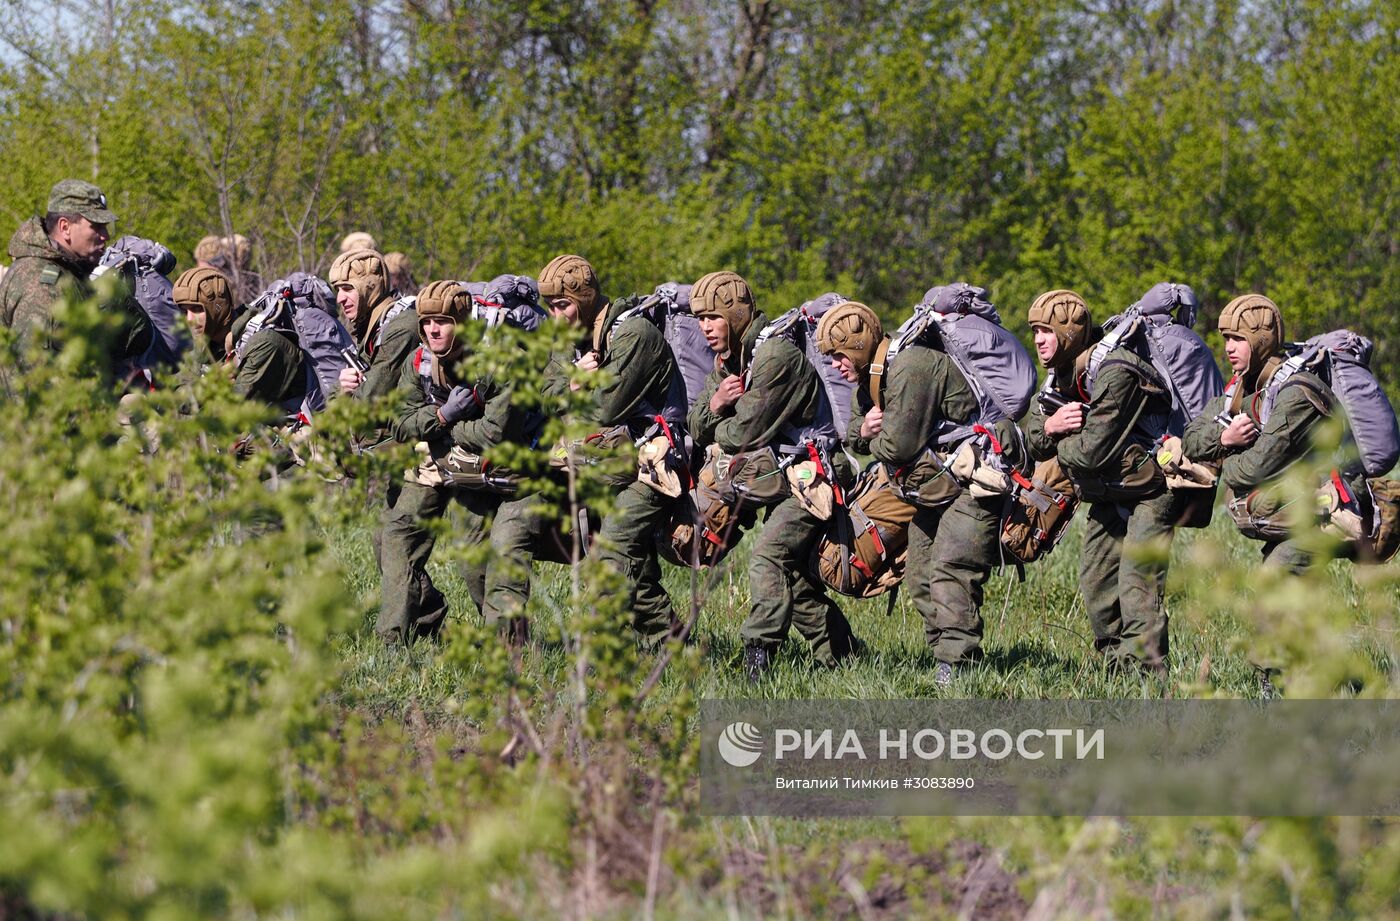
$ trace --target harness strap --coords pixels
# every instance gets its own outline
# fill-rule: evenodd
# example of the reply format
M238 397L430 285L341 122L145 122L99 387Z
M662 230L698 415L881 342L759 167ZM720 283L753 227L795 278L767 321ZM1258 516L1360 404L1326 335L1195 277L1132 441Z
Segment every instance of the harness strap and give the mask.
M878 345L869 367L870 379L868 385L868 391L874 406L883 409L883 393L891 348L892 340L887 338Z

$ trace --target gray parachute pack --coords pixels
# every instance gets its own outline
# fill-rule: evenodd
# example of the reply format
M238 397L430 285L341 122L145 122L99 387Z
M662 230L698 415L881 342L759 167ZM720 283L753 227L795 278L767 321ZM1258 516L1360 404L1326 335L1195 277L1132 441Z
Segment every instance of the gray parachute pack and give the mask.
M1357 448L1359 465L1368 477L1384 477L1400 459L1400 424L1386 394L1369 368L1374 344L1365 337L1346 329L1340 329L1312 337L1305 342L1292 344L1284 350L1288 356L1266 386L1260 402L1260 425L1266 423L1282 390L1292 384L1302 383L1295 376L1302 371L1312 372L1326 382L1338 399L1346 416L1348 440Z
M901 351L912 345L925 345L947 353L964 376L978 401L977 418L961 423L948 421L935 439L940 447L950 447L972 435L975 424L985 427L1003 420L1015 421L1025 414L1036 391L1037 375L1036 365L1020 340L1005 328L985 289L960 282L928 289L913 315L893 335L880 372L886 376Z
M322 411L326 404L326 395L337 392L340 371L349 366L344 352L354 347L353 339L338 317L333 291L326 282L309 273L295 272L272 283L247 307L253 314L234 351L241 357L253 335L262 329L271 328L292 334L300 346L308 379L307 393L299 409L309 420L310 412Z
M836 292L828 292L782 314L760 331L754 346L755 356L765 342L775 338L788 341L801 351L817 372L823 384L822 400L815 418L805 427L789 431L785 436L797 447L810 441L823 451L834 450L844 437L850 420L852 396L857 384L846 381L828 358L819 351L816 341L816 328L822 317L835 306L846 302L850 299ZM745 389L749 388L752 368L744 374Z
M151 321L156 333L148 350L136 361L139 367L149 370L158 365L174 367L192 342L181 312L174 302L172 295L173 286L168 276L176 264L176 258L168 248L157 242L143 238L127 235L117 239L108 246L93 277L129 266L134 282L134 296Z
M1206 343L1192 330L1199 308L1199 302L1193 290L1185 284L1161 282L1149 289L1141 299L1103 324L1105 335L1091 353L1085 375L1085 389L1091 393L1094 380L1105 359L1117 348L1126 348L1152 364L1162 378L1171 397L1172 411L1164 422L1166 434L1181 436L1187 424L1202 413L1209 402L1223 393L1224 383L1214 357Z
M673 282L666 282L656 288L652 296L658 299L653 309L664 336L673 353L685 384L687 407L693 404L703 390L706 378L715 368L716 356L705 338L698 319L691 313L690 296L692 285Z
M486 282L464 282L460 283L472 294L473 302L470 319L484 322L488 333L502 324L533 332L547 319L547 312L540 306L538 284L531 276L502 274Z

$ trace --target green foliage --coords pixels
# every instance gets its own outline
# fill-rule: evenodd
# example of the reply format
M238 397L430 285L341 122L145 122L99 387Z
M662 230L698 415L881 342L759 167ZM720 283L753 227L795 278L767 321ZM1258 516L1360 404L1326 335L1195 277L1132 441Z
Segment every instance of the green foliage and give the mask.
M579 250L592 259L614 296L730 266L750 277L770 315L828 289L845 291L896 317L930 285L961 278L988 286L1009 317L1052 286L1080 289L1099 316L1118 310L1163 276L1190 282L1203 297L1206 325L1232 296L1253 289L1275 294L1298 337L1349 324L1378 340L1377 365L1388 380L1400 369L1397 320L1395 131L1400 85L1394 4L1143 2L1091 9L1074 3L785 4L753 0L544 4L507 0L391 5L333 0L249 5L142 0L110 5L95 20L46 22L37 0L19 0L0 14L11 53L0 56L0 214L17 225L63 175L99 178L123 219L120 230L162 239L184 257L205 232L248 234L260 275L327 268L342 233L362 228L414 258L419 279L535 271L557 252Z

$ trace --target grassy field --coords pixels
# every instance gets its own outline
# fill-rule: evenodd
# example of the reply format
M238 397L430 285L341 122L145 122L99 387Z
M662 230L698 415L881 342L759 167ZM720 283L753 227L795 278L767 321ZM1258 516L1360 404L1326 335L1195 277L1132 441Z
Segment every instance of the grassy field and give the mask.
M964 917L968 918L1153 917L1307 917L1300 905L1339 907L1332 917L1356 916L1328 886L1348 884L1367 849L1390 839L1397 827L1390 820L1102 819L699 819L682 808L635 832L644 842L659 827L667 831L651 872L641 872L648 851L615 847L607 884L582 897L577 882L515 881L504 889L504 913L630 917L650 911L665 917ZM1172 631L1170 679L1164 683L1107 673L1093 649L1077 585L1079 526L1020 582L1011 567L992 577L986 598L986 661L945 691L934 687L920 619L903 596L888 613L887 598L842 602L866 649L860 658L832 671L814 668L799 637L790 639L769 679L751 686L740 675L738 628L749 606L745 542L719 571L699 576L698 668L669 670L645 706L665 709L682 691L713 698L1021 698L1258 697L1251 656L1270 648L1257 631L1320 598L1350 620L1330 652L1370 663L1369 683L1339 684L1335 692L1385 696L1395 657L1390 628L1398 597L1394 581L1341 562L1300 583L1258 569L1256 548L1219 517L1209 529L1177 535L1168 600ZM361 630L336 640L347 665L340 691L342 706L385 723L419 723L472 749L484 728L456 715L481 676L480 656L450 654L477 619L454 562L436 559L430 572L453 606L445 646L421 644L408 653L383 650L370 632L378 595L368 521L330 536L366 616ZM540 642L522 657L519 671L537 692L535 713L542 722L563 705L572 660L562 636L569 616L567 569L538 565L530 614ZM691 574L668 567L667 585L682 611L691 599ZM1331 855L1319 861L1310 846L1296 851L1300 839ZM642 672L655 660L643 653Z

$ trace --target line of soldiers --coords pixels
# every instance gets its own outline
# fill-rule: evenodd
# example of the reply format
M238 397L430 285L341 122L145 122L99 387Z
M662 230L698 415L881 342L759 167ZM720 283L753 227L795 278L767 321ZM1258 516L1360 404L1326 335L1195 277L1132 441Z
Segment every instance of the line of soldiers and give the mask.
M490 561L469 573L468 588L483 617L513 644L529 642L525 612L535 560L561 560L557 520L538 498L451 476L455 459L487 460L502 444L530 445L539 432L540 414L513 403L511 379L467 378L462 362L477 346L462 331L484 305L507 310L507 322L529 329L549 314L575 332L573 347L543 368L546 394L591 387L585 416L600 432L616 431L625 451L654 448L652 465L688 487L702 463L723 464L762 451L806 464L840 497L857 479L859 454L900 473L920 463L946 431L978 424L979 384L935 341L913 341L886 367L890 341L877 314L864 304L832 295L813 327L814 343L852 390L849 426L838 433L822 367L793 339L773 335L746 279L731 271L709 272L689 287L689 310L709 347L712 368L698 394L688 394L674 343L638 297L609 301L591 264L577 255L561 255L542 267L535 290L525 277L503 276L518 300L455 280L435 280L412 292L398 290L390 261L360 239L349 244L329 269L329 282L354 346L335 383L343 399L398 397L392 437L427 447L427 462L391 488L376 543L384 594L375 632L388 643L405 644L440 632L448 606L425 570L435 541L428 522L459 506L458 538L491 546ZM1088 507L1079 582L1098 649L1111 667L1164 674L1170 646L1164 592L1172 533L1190 515L1186 493L1168 487L1158 452L1166 420L1178 411L1168 382L1146 356L1122 348L1090 370L1090 359L1104 335L1079 294L1054 289L1032 302L1026 316L1047 380L1023 425L979 430L1017 472L1053 459ZM1231 385L1179 429L1181 450L1194 461L1215 467L1232 497L1255 497L1312 450L1311 432L1337 410L1337 397L1323 376L1300 370L1286 390L1268 391L1286 344L1282 314L1269 298L1251 293L1235 299L1219 315ZM940 686L982 656L984 586L1005 558L1000 540L1009 499L954 479L950 494L912 512L903 583L923 619ZM793 625L807 642L817 663L834 666L861 648L849 622L810 564L830 520L800 487L774 497L754 544L747 574L753 603L741 629L746 675L760 679ZM96 187L70 180L55 186L46 218L26 221L10 245L15 264L0 286L5 324L27 331L44 327L58 287L85 285L115 219ZM173 283L173 300L214 363L235 357L238 392L277 405L293 405L308 389L302 345L285 328L255 330L225 267L203 260ZM585 551L622 576L633 627L644 644L659 644L686 632L662 584L661 552L672 523L695 518L694 491L659 488L655 477L619 480L611 509ZM1309 553L1285 530L1263 532L1263 558L1298 571L1309 565ZM1352 469L1338 486L1367 521L1375 516L1365 473ZM119 347L127 358L144 348L137 335ZM579 383L579 370L603 370L596 385Z

